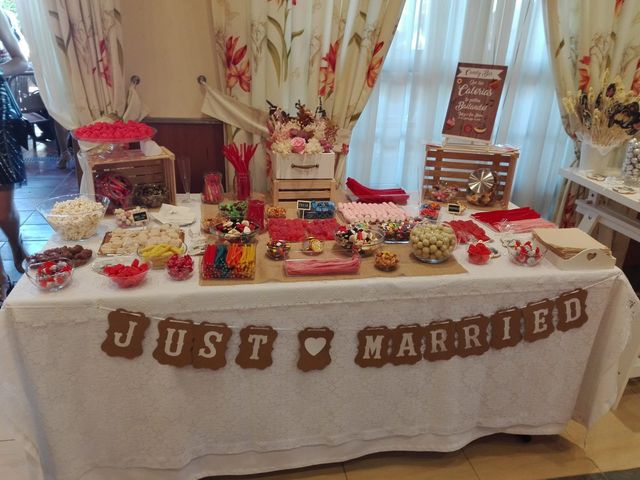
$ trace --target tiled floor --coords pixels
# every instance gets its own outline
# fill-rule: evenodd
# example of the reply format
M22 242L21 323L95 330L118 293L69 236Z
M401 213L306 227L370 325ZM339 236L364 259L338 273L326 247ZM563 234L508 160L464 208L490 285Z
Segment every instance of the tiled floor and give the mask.
M607 415L588 432L580 426L572 422L561 436L536 437L529 443L524 443L518 436L496 435L478 440L459 451L445 454L427 453L389 453L373 455L344 463L248 477L257 480L529 480L565 477L577 480L640 480L640 470L630 470L640 468L640 379L630 382L618 410ZM34 208L43 200L49 197L77 191L75 170L59 170L55 161L45 156L51 151L41 146L35 155L42 158L28 162L28 185L15 191L16 204L21 218L21 231L26 249L31 253L40 250L52 232L44 219ZM0 424L0 479L21 480L27 478L24 455L13 435L4 425ZM18 278L5 237L0 232L0 251L5 269L14 281Z

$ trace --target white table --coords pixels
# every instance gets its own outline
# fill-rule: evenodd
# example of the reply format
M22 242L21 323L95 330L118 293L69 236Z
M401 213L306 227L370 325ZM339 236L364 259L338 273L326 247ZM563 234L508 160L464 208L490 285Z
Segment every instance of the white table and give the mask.
M145 285L131 290L116 290L87 266L77 270L72 285L56 294L41 294L23 277L0 312L0 339L2 370L0 381L0 410L25 446L34 478L57 478L172 479L191 479L218 474L246 474L343 460L382 450L453 451L482 436L498 432L521 434L558 434L572 417L589 426L613 407L622 388L618 374L621 353L628 347L629 331L640 323L638 300L620 270L561 272L545 261L537 268L515 267L504 255L489 266L469 265L462 247L455 254L468 273L448 276L410 277L199 287L195 278L185 282L169 282L162 271L152 271ZM554 333L542 341L487 352L479 356L380 368L360 368L354 363L357 331L368 326L394 326L482 314L551 297L576 288L587 288L588 322L578 329ZM151 355L156 344L158 320L168 316L196 321L225 322L233 329L224 368L216 371L160 365ZM109 357L99 348L105 337L108 311L117 308L144 312L152 318L143 343L144 354L132 360ZM278 330L271 367L264 370L242 369L233 361L238 351L238 329L250 325L271 325ZM331 348L332 363L323 370L305 373L297 369L298 332L307 327L330 327L335 333ZM86 243L96 248L98 238Z

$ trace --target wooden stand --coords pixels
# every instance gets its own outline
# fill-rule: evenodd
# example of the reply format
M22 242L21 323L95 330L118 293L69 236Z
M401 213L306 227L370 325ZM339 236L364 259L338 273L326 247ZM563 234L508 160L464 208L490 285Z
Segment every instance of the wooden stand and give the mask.
M294 180L284 180L272 179L271 188L272 200L274 205L278 205L282 202L288 206L293 206L297 200L301 199L316 200L330 200L334 197L336 188L336 183L334 179L324 179L304 180L300 179Z
M510 200L516 165L519 154L517 150L505 152L478 151L450 146L427 145L424 171L422 197L424 199L428 198L428 192L436 184L445 183L459 189L458 197L464 199L466 194L467 185L469 176L473 171L484 168L490 169L496 173L498 177L497 199L503 208L507 208Z
M103 159L92 155L87 158L87 163L90 170L86 173L90 175L95 187L95 178L102 173L116 173L128 178L134 187L141 184L162 184L167 187L169 194L169 203L176 205L176 188L175 165L175 157L173 153L162 146L162 154L155 156L146 157L141 154L137 156L124 157L120 159Z

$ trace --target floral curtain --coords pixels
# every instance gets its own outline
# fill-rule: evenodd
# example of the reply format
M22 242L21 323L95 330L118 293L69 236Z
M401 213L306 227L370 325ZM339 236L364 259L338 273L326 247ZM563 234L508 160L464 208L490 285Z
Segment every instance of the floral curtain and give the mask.
M633 0L546 0L544 5L545 9L545 24L549 52L556 85L556 93L559 99L566 96L567 92L581 89L587 91L592 85L596 90L607 70L611 79L620 75L624 84L636 92L640 92L640 2ZM568 185L558 205L564 205L563 211L556 212L556 219L562 226L571 226L574 222L575 199L577 194L577 187ZM559 101L563 124L568 135L575 140L575 133L570 126L561 101Z
M232 126L227 129L227 141L259 141L251 138L252 134L265 136L267 100L291 112L298 99L313 110L321 99L328 116L342 128L335 177L339 180L343 178L351 130L359 117L375 83L398 22L405 0L211 0L216 52L218 56L219 74L213 87L208 87L202 112L217 118ZM266 190L268 163L259 153L254 160L252 175L255 190Z
M52 116L67 129L72 129L106 116L128 116L136 119L146 114L146 109L142 106L136 93L125 79L123 67L124 54L121 23L120 0L22 0L17 6L26 37L31 49L31 55L44 103Z

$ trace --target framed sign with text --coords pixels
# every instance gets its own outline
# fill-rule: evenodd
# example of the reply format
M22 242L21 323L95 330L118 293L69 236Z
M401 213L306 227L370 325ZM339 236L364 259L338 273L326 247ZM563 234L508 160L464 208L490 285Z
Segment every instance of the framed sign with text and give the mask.
M507 70L506 66L465 63L459 63L457 69L443 129L443 136L450 138L463 138L486 143L490 142Z

